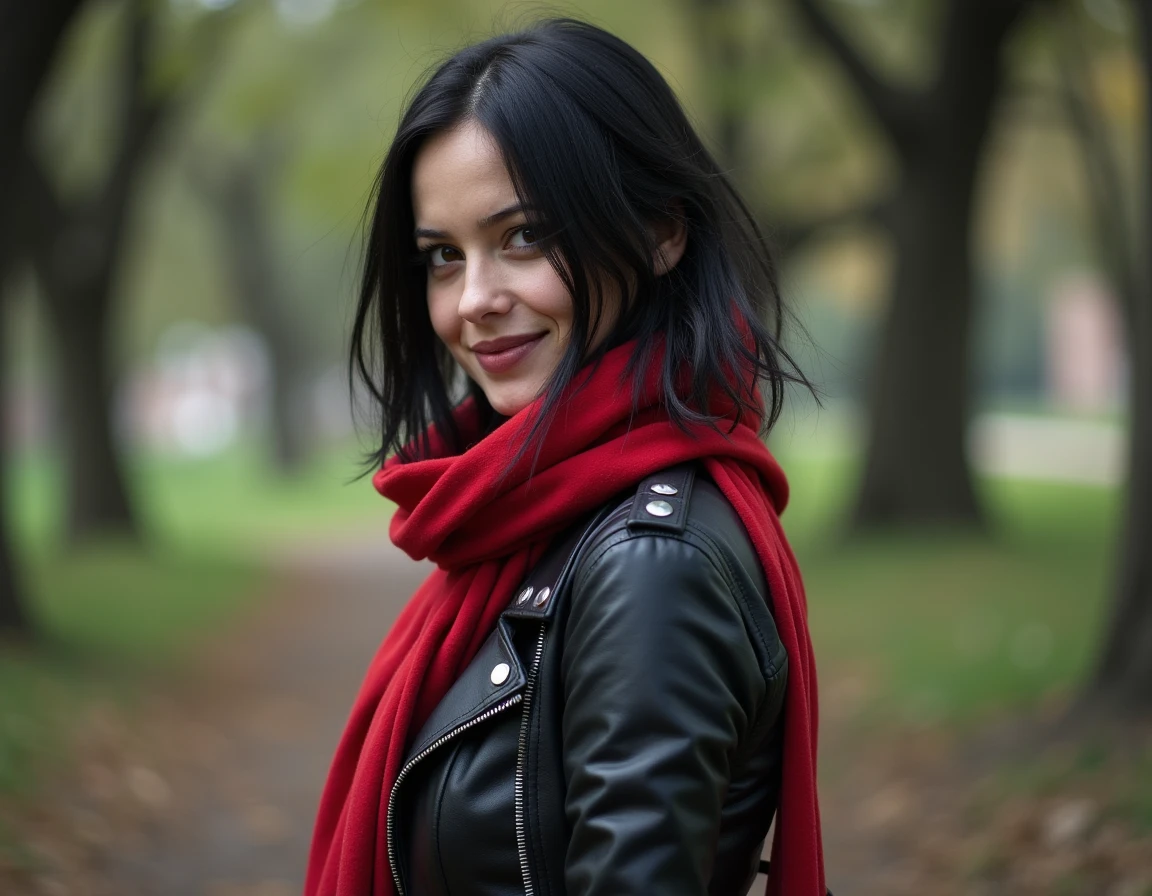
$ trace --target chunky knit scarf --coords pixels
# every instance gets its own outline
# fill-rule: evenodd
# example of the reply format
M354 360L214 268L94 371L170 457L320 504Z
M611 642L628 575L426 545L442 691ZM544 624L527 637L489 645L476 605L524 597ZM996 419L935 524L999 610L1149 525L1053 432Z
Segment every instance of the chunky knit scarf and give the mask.
M408 602L372 660L339 745L320 801L304 896L391 896L395 891L386 849L385 828L388 798L409 742L482 645L518 586L540 558L553 537L653 472L698 458L746 526L766 575L775 622L789 658L784 724L783 777L767 893L773 896L824 896L825 890L816 783L817 695L803 584L779 520L789 494L785 477L751 425L693 428L689 434L671 424L659 400L660 351L647 371L638 409L624 376L634 345L623 345L581 372L539 444L510 469L539 405L530 406L485 436L478 432L474 407L467 401L457 410L457 422L474 440L463 453L449 455L433 433L432 458L404 464L392 458L374 477L375 488L398 505L391 526L392 541L415 559L431 558L437 566Z

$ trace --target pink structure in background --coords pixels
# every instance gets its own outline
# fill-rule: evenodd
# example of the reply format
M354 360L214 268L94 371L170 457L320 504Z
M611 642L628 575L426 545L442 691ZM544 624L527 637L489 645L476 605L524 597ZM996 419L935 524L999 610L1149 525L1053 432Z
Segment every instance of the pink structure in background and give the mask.
M1056 286L1047 307L1045 353L1048 396L1053 407L1074 412L1097 413L1117 410L1122 403L1124 387L1124 349L1115 301L1099 281L1086 277L1064 280Z

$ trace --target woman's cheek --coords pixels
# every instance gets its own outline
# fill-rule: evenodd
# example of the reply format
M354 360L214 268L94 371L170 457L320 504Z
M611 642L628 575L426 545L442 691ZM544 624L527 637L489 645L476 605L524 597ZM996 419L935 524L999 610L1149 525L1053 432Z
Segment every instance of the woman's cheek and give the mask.
M427 290L427 301L431 323L434 331L440 340L451 348L458 342L461 326L460 316L456 312L456 305L445 291L435 289L433 283L429 283Z

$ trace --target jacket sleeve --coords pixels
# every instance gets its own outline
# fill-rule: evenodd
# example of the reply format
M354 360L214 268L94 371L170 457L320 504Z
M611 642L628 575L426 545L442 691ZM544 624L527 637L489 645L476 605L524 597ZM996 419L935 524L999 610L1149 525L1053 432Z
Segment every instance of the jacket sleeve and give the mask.
M568 896L702 896L707 893L725 797L734 760L764 698L766 684L729 579L711 555L695 544L671 534L629 534L591 552L576 574L562 662L564 703L562 732L566 815L571 831L565 871Z

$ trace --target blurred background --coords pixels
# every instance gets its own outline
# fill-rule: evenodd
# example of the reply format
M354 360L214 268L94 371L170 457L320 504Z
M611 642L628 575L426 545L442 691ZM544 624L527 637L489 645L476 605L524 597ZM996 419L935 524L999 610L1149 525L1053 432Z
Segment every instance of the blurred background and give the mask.
M296 894L319 788L361 673L395 612L426 571L397 553L386 538L390 507L359 474L369 440L354 431L344 354L358 277L364 204L406 95L432 64L466 43L553 12L591 19L639 47L667 77L777 247L794 320L789 345L823 394L823 407L798 394L769 439L794 486L785 522L804 569L821 677L821 787L830 887L839 894L1152 894L1152 317L1149 162L1152 3L1143 0L595 0L538 5L471 0L6 0L0 8L0 739L0 892L7 894Z

